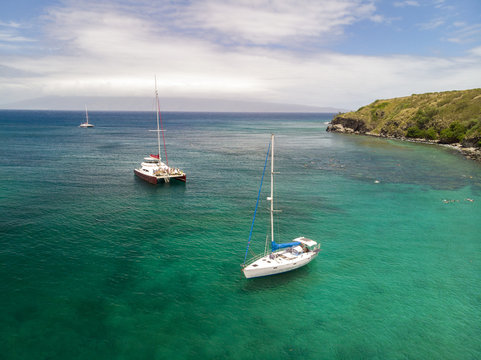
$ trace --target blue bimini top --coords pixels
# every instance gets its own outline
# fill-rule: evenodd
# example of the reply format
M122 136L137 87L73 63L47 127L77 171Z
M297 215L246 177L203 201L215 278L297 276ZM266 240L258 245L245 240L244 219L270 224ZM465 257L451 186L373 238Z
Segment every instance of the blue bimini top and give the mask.
M274 241L270 244L272 245L272 250L273 252L283 248L287 248L296 246L302 244L299 242L292 242L288 243L278 244Z

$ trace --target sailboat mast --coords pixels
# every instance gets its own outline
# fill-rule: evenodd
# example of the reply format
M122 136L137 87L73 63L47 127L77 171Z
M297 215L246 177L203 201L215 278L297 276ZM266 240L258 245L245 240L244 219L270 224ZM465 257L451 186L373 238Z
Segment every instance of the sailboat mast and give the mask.
M160 148L160 137L159 114L160 108L159 110L158 92L157 88L156 77L155 78L155 90L156 104L157 110L156 108L157 125L157 129L158 147L158 161L159 167L161 163Z
M161 130L162 134L166 164L168 167L168 159L166 150L166 146L164 132L161 118L160 117L160 106L156 82L156 76L155 79L155 89L157 108L157 116L158 134ZM160 164L160 133L158 136L158 141L159 161L159 166ZM160 131L159 129L159 121L160 122Z
M86 122L88 125L89 121L88 116L87 106L85 105L86 118Z
M270 196L271 204L270 212L271 228L271 242L274 242L274 223L273 219L274 207L274 200L273 196L274 182L274 134L272 134L271 137L272 148L271 157L271 192Z

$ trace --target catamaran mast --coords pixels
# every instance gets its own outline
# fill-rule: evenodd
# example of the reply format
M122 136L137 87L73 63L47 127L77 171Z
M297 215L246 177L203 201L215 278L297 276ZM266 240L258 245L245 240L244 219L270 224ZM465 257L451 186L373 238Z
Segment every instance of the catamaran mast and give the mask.
M271 230L271 242L274 243L274 223L273 219L274 207L273 188L274 190L274 134L272 134L271 137L272 148L271 157L271 190L270 199L271 203L270 210Z
M160 148L160 130L159 121L160 123L159 114L159 107L158 92L157 88L156 77L155 78L155 96L156 104L155 106L157 107L156 112L157 124L157 128L158 148L158 152L159 158L158 156L158 161L159 167L161 163Z
M87 106L85 105L86 118L86 122L88 125L89 121L88 116Z
M156 100L157 112L156 110L157 116L157 122L158 130L157 128L158 134L158 146L159 162L159 166L161 161L160 150L160 133L158 132L162 132L162 134L164 149L166 164L168 167L168 161L166 149L165 139L164 132L162 124L162 121L160 117L160 104L158 96L158 92L156 82L156 76L155 79L155 90ZM159 121L160 123L160 131L159 128Z

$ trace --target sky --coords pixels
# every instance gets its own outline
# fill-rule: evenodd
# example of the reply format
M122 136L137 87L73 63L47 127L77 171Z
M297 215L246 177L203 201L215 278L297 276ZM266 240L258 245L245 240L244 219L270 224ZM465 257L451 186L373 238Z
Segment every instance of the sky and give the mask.
M375 100L428 92L481 88L481 0L197 0L160 1L150 0L9 0L0 2L0 108L24 106L34 99L43 98L53 107L59 102L74 98L121 99L152 98L155 75L160 97L180 99L188 107L189 101L209 100L213 111L216 103L238 101L356 109ZM79 105L73 102L69 106L74 108Z

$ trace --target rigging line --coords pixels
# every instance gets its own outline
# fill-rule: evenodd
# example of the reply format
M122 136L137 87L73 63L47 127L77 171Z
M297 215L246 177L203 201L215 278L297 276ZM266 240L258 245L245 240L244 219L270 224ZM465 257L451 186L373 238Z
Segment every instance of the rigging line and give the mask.
M159 117L161 128L163 141L164 147L165 156L166 160L166 164L168 167L168 159L166 149L165 137L163 128L161 115L160 112L160 105L158 97L157 99L157 103L158 107Z
M274 224L277 236L279 243L281 242L280 231L280 223L279 216L277 216L275 221ZM274 205L277 209L277 199L276 202ZM282 210L277 210L280 211Z
M266 239L264 251L264 256L267 255L268 242L269 238L269 233L267 229L266 234Z
M160 110L160 104L158 94L157 86L156 85L155 89L157 105L157 110L160 122L160 126L161 128L165 154L166 164L168 167L168 161L166 149L165 138L162 121Z
M253 228L259 201L264 176L267 163L270 149L271 143L269 142L263 171L257 199L253 218L250 231L249 238L245 255L244 263L244 267L245 265L246 260L252 235Z
M153 99L152 97L151 112L151 117L153 122L155 123L157 118L157 113L156 109L157 105L156 106L156 101L155 96ZM157 150L158 154L157 154L159 158L159 162L161 161L160 146L159 144L159 147ZM159 143L160 143L160 135L158 131L156 130L148 130L150 131L157 132L158 142ZM157 122L158 124L158 121Z

